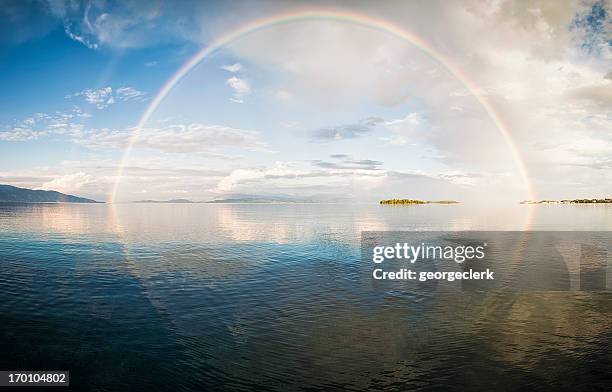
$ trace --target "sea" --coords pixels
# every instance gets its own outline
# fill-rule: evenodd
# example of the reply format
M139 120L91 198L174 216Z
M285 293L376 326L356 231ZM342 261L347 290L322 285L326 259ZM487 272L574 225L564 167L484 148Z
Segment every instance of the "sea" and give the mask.
M362 259L362 232L491 231L573 231L612 232L612 205L444 205L386 206L370 204L125 204L0 204L0 370L69 370L71 390L98 391L419 391L612 390L612 293L608 290L461 290L449 292L405 286L397 282L376 282L372 277L372 264ZM496 268L519 269L545 262L536 257ZM559 279L553 270L538 276L538 280Z

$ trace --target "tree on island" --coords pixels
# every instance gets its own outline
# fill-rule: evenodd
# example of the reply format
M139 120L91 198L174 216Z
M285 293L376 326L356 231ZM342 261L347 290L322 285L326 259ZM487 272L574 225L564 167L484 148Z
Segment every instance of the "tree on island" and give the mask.
M386 199L380 201L379 204L384 205L403 205L426 204L456 204L459 202L452 200L448 200L432 201L412 199Z

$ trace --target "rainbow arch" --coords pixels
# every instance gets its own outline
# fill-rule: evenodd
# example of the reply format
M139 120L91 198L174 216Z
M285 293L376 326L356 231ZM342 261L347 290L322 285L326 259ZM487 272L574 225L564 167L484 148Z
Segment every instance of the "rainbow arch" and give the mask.
M131 151L143 128L152 115L172 89L194 68L202 61L217 50L246 35L276 26L295 22L323 20L349 23L366 27L389 34L412 44L426 53L441 65L462 84L479 103L498 129L509 148L516 165L523 178L530 199L535 199L533 188L526 167L509 129L502 121L501 117L472 80L456 65L449 58L412 32L387 20L368 15L346 10L331 10L327 9L315 10L309 9L276 14L268 17L253 20L230 31L218 37L198 52L178 69L175 74L167 80L146 108L129 138L121 158L111 191L107 198L108 202L114 203L121 179Z

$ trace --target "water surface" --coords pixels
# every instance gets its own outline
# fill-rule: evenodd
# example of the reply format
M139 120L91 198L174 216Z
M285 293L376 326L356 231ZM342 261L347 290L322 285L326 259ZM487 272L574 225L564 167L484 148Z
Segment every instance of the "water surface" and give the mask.
M611 390L612 296L608 293L569 291L461 293L448 296L428 290L405 290L394 284L375 284L360 255L360 232L370 230L612 230L612 208L604 205L554 205L487 208L459 205L391 206L320 204L234 205L230 204L0 205L0 369L70 369L72 384L84 390L109 391L120 390L362 390L518 390Z

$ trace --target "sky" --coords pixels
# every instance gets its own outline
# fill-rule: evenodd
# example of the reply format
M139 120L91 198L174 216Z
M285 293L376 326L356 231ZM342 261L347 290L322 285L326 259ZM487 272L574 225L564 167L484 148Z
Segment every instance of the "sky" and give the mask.
M393 197L426 199L491 200L557 199L612 196L612 2L552 0L520 1L257 1L206 2L202 1L8 1L0 8L0 183L35 189L53 190L106 201L165 200L183 198L199 201L249 196L318 201L367 201ZM138 126L160 91L180 68L202 49L261 19L303 12L349 14L380 21L378 26L367 26L350 19L309 18L268 25L226 41L189 71ZM391 25L425 44L403 39L387 31Z

